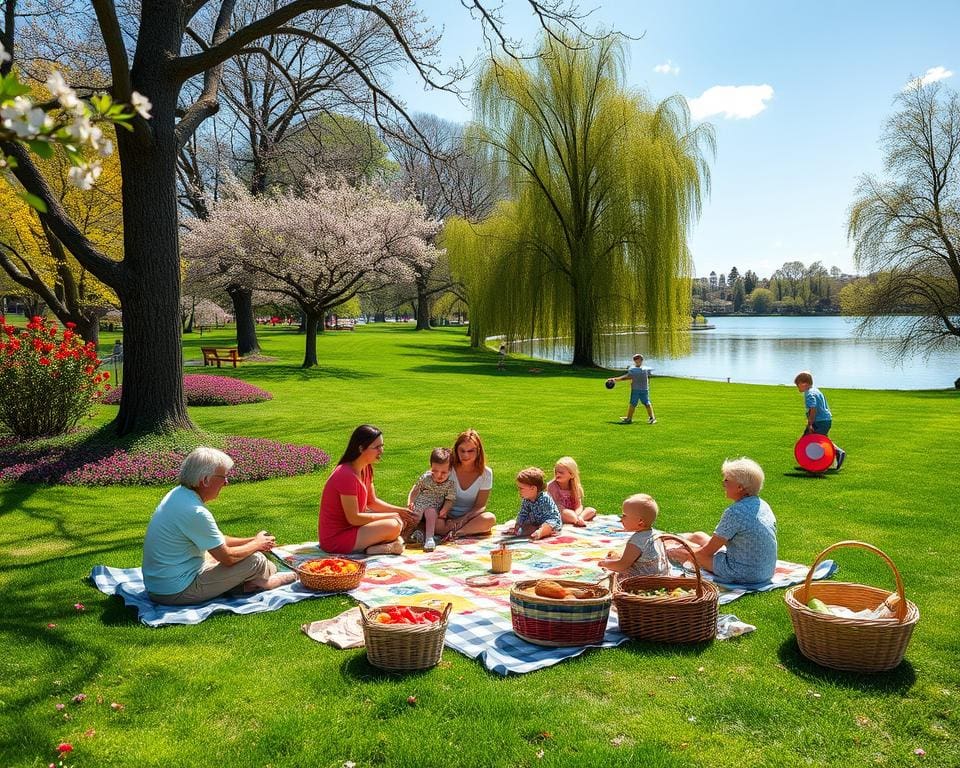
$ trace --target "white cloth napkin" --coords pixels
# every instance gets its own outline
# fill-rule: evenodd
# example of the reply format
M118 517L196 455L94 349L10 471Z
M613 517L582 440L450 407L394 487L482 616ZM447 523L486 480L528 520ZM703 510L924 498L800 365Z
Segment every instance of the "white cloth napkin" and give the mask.
M301 629L308 637L319 642L328 644L340 649L360 648L365 646L359 607L353 607L333 618L302 625Z

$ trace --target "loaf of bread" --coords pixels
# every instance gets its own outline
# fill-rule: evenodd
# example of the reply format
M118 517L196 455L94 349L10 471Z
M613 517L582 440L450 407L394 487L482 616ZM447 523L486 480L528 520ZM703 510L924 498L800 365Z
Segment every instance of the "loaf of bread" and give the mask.
M568 596L568 592L565 588L555 581L551 580L539 580L535 587L535 594L541 597L557 599L564 599Z

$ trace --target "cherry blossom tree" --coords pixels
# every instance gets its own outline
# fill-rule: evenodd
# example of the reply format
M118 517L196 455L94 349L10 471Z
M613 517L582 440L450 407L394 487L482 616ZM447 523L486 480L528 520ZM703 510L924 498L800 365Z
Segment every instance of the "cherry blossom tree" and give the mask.
M257 198L237 185L231 189L232 196L213 209L208 219L191 222L183 243L184 256L218 271L231 262L237 272L256 276L260 289L294 301L306 318L306 341L303 368L317 366L316 336L328 311L362 293L380 290L385 286L412 280L417 269L426 270L435 263L442 252L430 244L441 224L426 217L423 206L415 200L394 198L381 188L370 185L352 187L341 180L330 182L320 176L309 180L302 198L291 192Z
M305 13L340 8L375 18L387 27L402 48L412 70L427 86L455 90L466 80L466 68L441 69L436 56L437 34L412 0L388 0L379 4L352 0L294 0L273 3L265 15L246 22L233 23L237 0L155 0L133 3L110 0L34 0L5 0L0 40L15 60L19 55L18 23L41 17L51 46L91 46L91 56L109 66L111 104L130 104L138 112L151 105L149 121L138 115L130 120L132 131L120 131L116 139L123 181L124 258L111 261L83 233L59 203L25 145L0 136L0 152L16 161L13 173L26 192L43 203L43 222L84 267L116 292L123 309L125 344L123 396L114 426L119 434L193 429L183 394L180 313L180 255L176 181L178 154L202 124L220 109L219 96L225 61L258 51L262 41L280 32L331 51L371 90L376 118L391 112L410 122L402 105L390 92L390 83L331 40L317 37L297 23ZM481 0L462 0L484 32L488 45L510 52L521 46L507 35L500 6ZM514 0L528 7L547 29L579 24L583 18L571 0ZM76 30L90 28L95 33L79 40Z

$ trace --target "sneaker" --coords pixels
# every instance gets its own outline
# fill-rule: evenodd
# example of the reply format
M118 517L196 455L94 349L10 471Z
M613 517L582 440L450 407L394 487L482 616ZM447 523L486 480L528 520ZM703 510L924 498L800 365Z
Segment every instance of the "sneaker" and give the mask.
M436 547L435 538L431 537L426 539L423 543L423 548L424 552L430 552L434 551Z
M625 417L621 417L619 421L620 424L630 424L632 423L632 419Z
M651 417L649 418L648 419L648 424L652 425L657 423L657 421L655 417Z
M838 448L837 451L836 468L838 472L841 468L845 460L846 452L842 449Z
M413 531L408 540L408 544L424 545L424 532L418 529Z

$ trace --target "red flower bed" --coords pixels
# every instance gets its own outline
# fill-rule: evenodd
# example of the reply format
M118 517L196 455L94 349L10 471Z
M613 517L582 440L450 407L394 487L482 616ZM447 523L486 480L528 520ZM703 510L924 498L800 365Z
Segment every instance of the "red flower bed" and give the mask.
M0 481L20 481L24 482L92 486L117 485L168 485L176 482L180 465L188 451L167 450L132 452L107 446L66 445L59 447L35 447L12 438L0 439ZM230 477L231 482L253 481L279 477L306 474L323 468L330 462L329 454L318 448L281 443L270 440L228 436L222 449L236 461Z
M188 406L225 406L261 402L272 399L272 394L239 379L223 376L196 374L188 374L183 377L184 390ZM121 386L108 391L100 400L105 404L119 404L122 390Z

